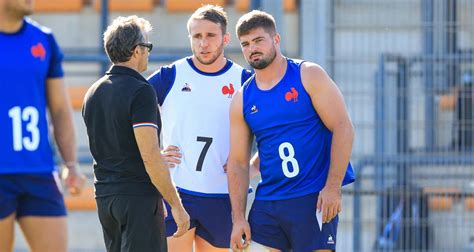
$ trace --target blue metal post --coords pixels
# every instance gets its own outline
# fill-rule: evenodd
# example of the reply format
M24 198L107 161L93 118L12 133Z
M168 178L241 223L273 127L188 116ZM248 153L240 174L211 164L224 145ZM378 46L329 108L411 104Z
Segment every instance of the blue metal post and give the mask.
M256 10L261 8L261 0L251 0L251 7L250 5L251 10Z
M387 57L382 55L379 62L378 79L376 83L375 92L376 97L375 98L375 155L378 156L382 156L385 154L386 126L385 128L386 118L386 110L387 106L385 100L386 102L386 85L385 81L386 73L385 65L387 61ZM385 176L384 171L385 165L379 165L375 167L375 186L377 191L383 190L385 182L384 179ZM381 215L382 217L382 209L383 201L382 196L378 195L377 197L376 220L376 233L378 233L382 226Z
M99 45L103 45L103 34L107 28L108 26L108 18L109 14L108 7L108 0L101 0L101 26L99 37ZM99 50L100 54L104 56L105 60L101 61L101 74L105 73L107 71L109 64L108 59L105 52L105 49L101 49L103 50Z
M385 121L385 111L386 107L385 100L385 74L386 74L385 69L386 59L385 55L381 55L379 62L379 68L377 73L377 77L375 89L375 155L381 155L385 154L385 129L384 125Z
M385 111L386 107L385 100L385 71L386 57L382 55L379 62L379 67L375 77L375 156L383 156L385 153L385 134L386 134L384 125L385 119ZM362 229L361 220L361 196L360 196L362 172L366 164L361 162L356 165L358 179L354 182L354 190L355 192L353 200L353 218L354 222L353 229L353 251L362 251L361 244L361 237L360 233ZM379 165L375 166L375 182L376 190L379 191L383 189L384 185L384 174L383 165ZM381 212L382 199L378 197L377 206L376 233L379 230L381 221L379 219Z
M331 47L333 47L331 33L333 33L333 29L329 28L331 23L330 10L331 7L330 0L321 0L317 1L309 0L301 0L300 19L300 33L301 57L306 60L315 62L322 66L327 72L331 74L332 70L328 60L332 55Z
M355 192L353 196L353 250L354 252L359 251L361 251L361 238L360 231L362 230L361 219L361 197L360 193L362 188L361 187L361 183L360 174L362 174L364 168L363 163L358 163L353 166L355 170L357 176L359 176L354 183L354 192Z
M444 24L442 37L444 38L443 50L443 54L451 55L456 53L457 49L457 21L456 0L445 0L444 4L445 6L443 9L443 18ZM458 63L456 59L452 60L448 60L445 68L446 70L446 74L445 83L451 87L459 83Z
M397 93L396 104L397 108L396 112L397 118L397 124L396 128L397 136L397 154L407 154L409 147L409 129L408 102L409 102L408 98L409 94L408 89L408 69L406 60L400 58L397 62L397 66L398 70L397 75ZM409 182L408 165L399 165L397 175L397 185L407 185Z
M426 96L425 103L425 143L427 151L433 150L435 143L435 133L434 129L435 117L434 89L433 66L434 61L433 57L434 53L434 0L422 0L421 4L423 39L423 52L425 60L423 61L424 84Z
M331 28L328 33L329 33L329 41L330 41L327 49L329 52L329 59L327 59L328 64L328 68L326 70L329 74L334 75L335 67L336 64L334 59L335 55L335 42L334 44L335 38L335 28ZM329 19L330 19L329 24L331 27L335 27L334 26L336 22L336 12L335 1L329 1Z
M270 14L274 17L276 23L277 31L281 36L280 47L281 50L284 55L286 51L285 48L286 46L284 42L285 40L285 28L283 20L284 13L283 10L283 0L259 0L260 2L260 6L262 10Z

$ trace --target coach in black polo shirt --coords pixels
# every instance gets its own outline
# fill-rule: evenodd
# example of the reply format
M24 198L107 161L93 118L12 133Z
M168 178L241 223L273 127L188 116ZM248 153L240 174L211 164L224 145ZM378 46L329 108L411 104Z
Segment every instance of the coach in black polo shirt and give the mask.
M147 42L151 26L147 20L134 16L116 18L104 34L104 47L113 65L105 75L90 87L85 98L82 112L89 138L90 149L94 159L95 190L99 216L103 231L107 251L167 251L162 200L162 195L172 206L173 217L179 221L176 236L180 236L186 232L189 227L189 216L184 209L169 175L169 171L160 154L158 134L161 125L155 91L140 73L146 70L148 63L148 57L153 45Z

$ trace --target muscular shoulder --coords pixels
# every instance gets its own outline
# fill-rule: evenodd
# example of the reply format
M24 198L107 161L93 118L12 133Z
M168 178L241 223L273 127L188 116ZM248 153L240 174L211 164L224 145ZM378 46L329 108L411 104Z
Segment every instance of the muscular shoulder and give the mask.
M319 65L315 63L311 62L303 62L301 65L301 72L302 78L313 77L323 77L327 75L326 71Z
M323 87L330 82L329 76L328 75L324 69L319 65L315 63L311 62L303 62L301 65L300 71L301 75L301 80L305 88L309 93L316 92L316 90Z

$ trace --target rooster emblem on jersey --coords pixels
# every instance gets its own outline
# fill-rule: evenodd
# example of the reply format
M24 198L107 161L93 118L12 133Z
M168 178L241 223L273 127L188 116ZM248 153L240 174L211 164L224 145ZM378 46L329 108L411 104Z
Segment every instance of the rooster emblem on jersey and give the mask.
M286 92L285 96L285 100L288 102L292 100L293 102L297 102L298 100L298 91L293 87L291 87L291 91L287 92Z
M230 83L229 86L223 86L222 88L222 92L224 95L228 95L228 98L232 98L233 95L235 91L234 87L232 83Z
M31 47L31 52L32 56L36 58L40 58L42 62L45 59L46 55L46 51L42 44L43 43L37 43L37 44Z

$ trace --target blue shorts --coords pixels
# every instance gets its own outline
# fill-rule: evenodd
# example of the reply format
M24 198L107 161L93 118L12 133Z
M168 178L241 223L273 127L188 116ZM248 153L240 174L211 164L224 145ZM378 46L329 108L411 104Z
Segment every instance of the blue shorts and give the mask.
M249 221L251 229L252 239L259 244L284 251L289 251L306 252L323 249L335 250L336 243L338 216L332 219L331 222L323 224L320 231L316 216L316 208L318 193L295 198L284 200L267 201L259 200L254 201L249 216Z
M207 197L192 195L180 192L180 196L184 207L190 216L190 229L196 227L196 234L211 244L212 246L220 248L230 248L230 238L232 229L231 206L229 197ZM166 203L168 214L165 220L167 237L171 236L176 232L177 228L176 224L171 213L170 206Z
M15 212L18 219L24 216L66 216L66 210L62 193L60 190L59 179L57 172L52 173L26 174L0 174L0 220Z

